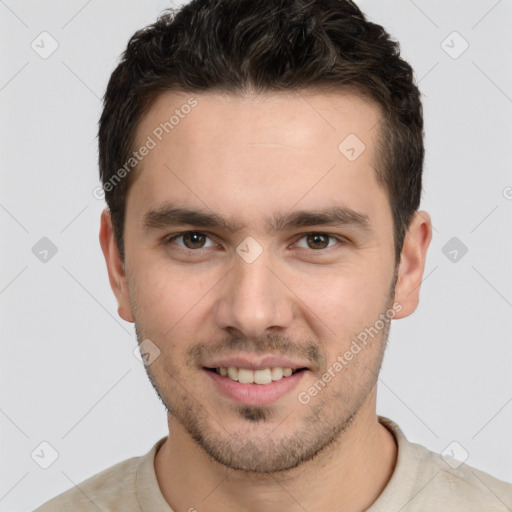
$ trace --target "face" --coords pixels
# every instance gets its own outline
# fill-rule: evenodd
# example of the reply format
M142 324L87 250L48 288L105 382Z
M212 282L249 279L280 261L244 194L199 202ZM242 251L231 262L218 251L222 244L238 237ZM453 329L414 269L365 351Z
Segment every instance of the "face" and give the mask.
M127 196L125 227L125 267L121 265L113 245L106 212L102 220L102 242L122 318L135 322L138 341L149 340L150 354L158 354L145 370L169 414L169 427L178 426L216 461L231 468L268 473L293 468L313 457L343 434L359 411L374 407L375 387L391 319L405 316L415 308L411 297L402 303L396 298L392 216L386 191L377 183L375 172L379 108L352 93L286 93L251 96L165 93L155 102L138 127L136 147L152 146L142 160ZM161 126L176 112L172 128Z

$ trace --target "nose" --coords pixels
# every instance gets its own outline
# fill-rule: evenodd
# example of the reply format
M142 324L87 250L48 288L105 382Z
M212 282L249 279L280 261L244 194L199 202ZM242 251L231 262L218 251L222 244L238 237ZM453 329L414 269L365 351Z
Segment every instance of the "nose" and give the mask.
M235 329L247 337L257 338L265 335L265 331L271 329L283 330L290 326L293 318L293 294L280 277L277 265L273 264L271 256L267 256L267 250L263 252L254 262L249 263L236 254L234 258L234 265L226 277L219 297L214 306L214 316L216 324L220 328L230 330Z

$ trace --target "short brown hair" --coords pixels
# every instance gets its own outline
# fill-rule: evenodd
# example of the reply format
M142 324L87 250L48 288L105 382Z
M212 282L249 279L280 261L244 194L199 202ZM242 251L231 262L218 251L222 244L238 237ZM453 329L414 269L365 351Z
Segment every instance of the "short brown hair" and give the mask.
M411 66L401 58L399 46L380 25L370 22L351 0L193 0L179 9L166 9L154 23L136 32L132 37L109 81L104 98L104 106L99 125L99 170L108 207L111 213L115 239L123 262L125 257L123 235L127 194L134 172L112 186L113 175L130 159L138 125L157 97L165 91L200 92L212 90L229 93L285 91L312 88L347 89L356 91L376 102L382 114L378 135L377 181L387 190L394 223L395 264L399 261L403 240L411 219L420 202L424 154L422 104Z

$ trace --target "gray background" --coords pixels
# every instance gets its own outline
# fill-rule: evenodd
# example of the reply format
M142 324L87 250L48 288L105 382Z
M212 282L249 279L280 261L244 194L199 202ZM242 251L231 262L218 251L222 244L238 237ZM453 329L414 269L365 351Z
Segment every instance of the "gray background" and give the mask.
M116 462L144 453L167 432L165 412L132 350L137 346L133 326L119 318L98 239L100 213L105 204L92 193L98 185L96 134L102 95L119 56L134 31L151 22L169 2L79 0L51 2L0 0L1 65L0 70L1 161L0 216L3 251L0 272L1 344L0 393L1 468L0 479L0 511L26 511ZM472 465L505 480L512 481L512 320L512 141L511 0L452 1L366 0L357 2L372 21L382 24L401 44L403 56L413 65L424 98L426 141L425 187L422 205L433 217L434 235L428 255L419 308L412 316L393 323L380 382L378 412L398 422L409 439L441 453L455 440L454 453ZM51 240L58 252L42 258L43 236ZM44 60L39 53L50 50L52 41L44 30L58 43L58 49ZM46 470L39 466L52 463L52 449L40 443L48 442L59 456ZM461 243L469 250L463 256Z

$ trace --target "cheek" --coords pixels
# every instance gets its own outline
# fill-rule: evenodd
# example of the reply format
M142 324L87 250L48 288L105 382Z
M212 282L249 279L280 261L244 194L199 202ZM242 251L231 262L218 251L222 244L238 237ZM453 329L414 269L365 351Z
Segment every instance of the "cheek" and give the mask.
M373 315L379 315L383 302L383 298L387 291L384 276L387 280L387 275L382 276L382 270L374 266L361 266L353 264L323 272L318 272L309 275L307 279L297 279L294 285L290 286L305 305L312 309L321 319L329 325L337 326L341 325L347 327L359 325Z
M366 328L374 324L383 310L387 291L387 276L381 274L381 270L375 267L360 267L355 265L342 268L321 274L310 275L307 279L297 279L294 284L290 286L300 300L297 304L300 309L300 314L306 321L327 353L329 361L335 360L337 354L345 352L349 347L353 339Z
M138 268L142 269L130 285L134 289L137 302L137 313L142 325L150 329L154 336L163 337L170 337L179 330L181 336L187 325L194 322L197 330L197 319L202 309L205 297L215 282L212 278L211 283L203 277L199 278L197 274L175 266L145 262Z

